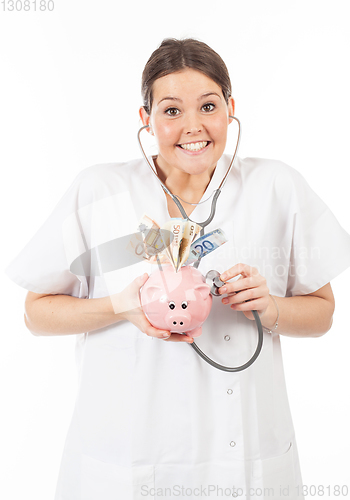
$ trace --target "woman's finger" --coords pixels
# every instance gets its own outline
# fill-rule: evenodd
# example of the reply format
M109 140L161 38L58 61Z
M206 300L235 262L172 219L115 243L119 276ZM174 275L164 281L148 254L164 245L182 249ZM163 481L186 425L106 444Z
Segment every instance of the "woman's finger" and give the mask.
M221 302L224 304L239 304L240 302L244 302L248 300L256 299L265 295L260 288L250 288L241 292L234 293L233 295L228 295L227 297L223 298Z
M235 304L247 301L251 301L258 298L268 298L269 291L266 286L261 286L254 288L250 288L246 290L234 293L226 297L221 301L225 304Z
M141 322L140 328L142 332L149 336L154 337L161 339L169 338L171 334L169 331L157 329L150 324L146 317L145 316Z
M242 278L233 282L226 282L220 289L219 287L219 292L220 294L227 293L234 293L236 292L245 289L250 288L255 285L254 284L253 278L250 277L246 278Z
M184 334L170 333L172 332L160 330L154 327L150 324L146 318L145 319L145 323L147 322L146 326L145 326L143 332L152 337L155 337L159 339L172 341L177 342L187 342L191 343L193 340L191 337Z
M259 274L257 269L251 266L241 263L239 263L234 266L220 275L220 279L225 282L241 274L243 277L252 276Z
M250 289L266 285L266 279L259 274L258 275L246 277L247 278L241 278L233 282L226 282L225 285L218 289L220 294L228 293L226 294L236 293L246 289Z
M243 312L255 310L259 313L265 309L267 307L268 303L264 298L260 297L260 298L246 302L241 303L237 304L232 304L231 303L230 308L235 310L236 311L243 311Z
M167 339L163 339L167 341L180 342L191 343L193 342L193 338L185 334L173 333L171 333L171 336Z

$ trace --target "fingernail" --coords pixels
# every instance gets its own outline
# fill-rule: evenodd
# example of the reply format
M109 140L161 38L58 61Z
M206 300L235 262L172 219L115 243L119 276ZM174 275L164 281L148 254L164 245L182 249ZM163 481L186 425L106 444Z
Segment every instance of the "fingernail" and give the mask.
M220 275L220 279L221 281L225 281L227 277L228 276L224 273L225 274Z
M167 331L167 333L163 333L163 338L168 338L172 335L171 334L170 335Z
M221 287L220 289L220 293L226 293L227 291L227 287Z

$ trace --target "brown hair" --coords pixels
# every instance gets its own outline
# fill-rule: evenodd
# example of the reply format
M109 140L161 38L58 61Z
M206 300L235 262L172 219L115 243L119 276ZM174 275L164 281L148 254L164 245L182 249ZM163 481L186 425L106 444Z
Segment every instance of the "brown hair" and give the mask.
M152 90L153 84L157 79L169 74L179 71L186 68L191 68L203 73L214 81L221 87L226 103L231 95L231 83L227 68L224 62L216 52L203 42L190 38L180 40L171 38L168 38L163 40L159 48L154 51L147 62L142 75L142 85L141 90L145 111L150 115L153 99Z

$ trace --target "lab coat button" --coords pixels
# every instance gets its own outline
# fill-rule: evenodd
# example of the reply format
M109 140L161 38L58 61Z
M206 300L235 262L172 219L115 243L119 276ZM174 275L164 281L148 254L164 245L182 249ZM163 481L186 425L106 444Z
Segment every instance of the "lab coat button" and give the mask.
M227 392L230 396L233 392L232 389L228 389Z
M227 334L224 338L224 340L228 341L229 339L230 341L230 336L228 335Z
M231 441L230 444L231 447L233 447L237 444L233 441Z

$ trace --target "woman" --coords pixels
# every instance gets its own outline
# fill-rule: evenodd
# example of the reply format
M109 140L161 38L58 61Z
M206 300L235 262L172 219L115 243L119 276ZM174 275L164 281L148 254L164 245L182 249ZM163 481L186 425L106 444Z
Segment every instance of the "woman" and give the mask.
M205 231L222 228L229 241L203 259L198 269L203 273L217 268L226 284L220 290L224 298L214 298L211 312L196 343L204 352L221 364L235 367L249 359L256 346L256 328L251 310L257 310L265 328L263 349L257 361L247 370L233 374L214 369L181 343L194 341L181 334L160 331L151 326L141 310L138 293L155 266L145 261L105 272L91 271L87 277L75 276L69 271L72 261L89 249L96 248L97 258L102 244L135 232L144 212L161 226L172 217L181 217L179 210L142 160L93 166L80 173L49 219L8 269L9 276L27 289L25 322L34 335L77 334L77 358L79 369L79 388L75 408L64 449L55 500L164 498L168 496L188 497L303 498L299 461L285 387L279 336L317 337L331 328L334 303L330 280L350 266L350 237L297 171L279 161L252 159L237 159L218 200L216 215ZM228 70L219 56L203 42L188 40L165 40L149 59L143 72L141 119L157 142L159 153L153 160L155 171L171 192L187 202L183 206L193 221L204 221L209 215L211 201L201 203L219 186L231 159L223 153L234 107ZM241 274L241 280L229 281Z

